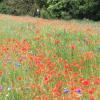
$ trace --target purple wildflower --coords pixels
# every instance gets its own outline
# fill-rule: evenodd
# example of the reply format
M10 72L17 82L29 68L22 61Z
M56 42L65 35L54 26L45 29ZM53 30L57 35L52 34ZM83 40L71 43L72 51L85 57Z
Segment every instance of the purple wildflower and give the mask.
M70 91L71 90L65 89L64 88L64 93L69 93Z
M75 93L76 91L79 95L80 94L82 93L81 89L76 89Z
M0 85L0 91L4 90L3 89L2 85L1 87Z
M16 67L20 67L22 65L20 63L16 62L15 65Z

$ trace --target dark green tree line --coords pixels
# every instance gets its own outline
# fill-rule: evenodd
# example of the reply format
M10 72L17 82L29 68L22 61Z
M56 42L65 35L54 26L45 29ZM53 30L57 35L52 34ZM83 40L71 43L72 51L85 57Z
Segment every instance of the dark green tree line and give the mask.
M41 15L41 17L48 18L52 18L65 19L69 19L73 18L80 19L86 18L96 20L100 20L100 0L0 0L0 12L3 13L18 15L29 15L33 16L33 15L36 10L36 9L40 9Z
M68 19L71 18L86 18L93 19L97 20L95 19L100 19L100 0L48 0L48 9L47 7L48 11L52 14L50 15L53 15L58 18Z

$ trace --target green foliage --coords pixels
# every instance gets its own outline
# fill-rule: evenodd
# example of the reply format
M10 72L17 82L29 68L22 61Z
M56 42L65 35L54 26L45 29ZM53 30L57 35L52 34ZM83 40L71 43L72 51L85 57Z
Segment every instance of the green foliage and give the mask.
M7 2L7 6L8 5L14 9L15 11L16 9L17 14L22 15L29 15L33 16L35 11L37 10L35 9L39 9L43 7L41 6L45 3L40 0L8 0Z
M96 19L100 19L100 10L97 9L100 9L100 1L98 0L48 0L48 8L47 8L50 13L52 12L56 17L57 18L68 19L72 17L73 18L83 18Z
M46 18L46 19L50 18L50 16L47 10L46 9L42 9L41 12L41 16L42 18Z
M65 19L69 19L73 18L80 19L86 18L87 19L100 20L100 0L0 0L1 4L0 2L0 12L11 14L20 15L29 15L33 16L36 10L36 9L40 9L41 15L41 17L46 18L52 18Z
M16 12L16 14L23 15L28 14L29 11L30 13L30 9L31 9L34 2L32 1L34 0L15 0L11 1L13 0L8 0L7 5L14 9Z
M68 1L64 0L60 1L62 0L48 0L48 6L49 4L48 9L48 11L53 12L51 13L56 14L54 15L58 18L62 18L66 19L69 18L67 19L72 18L70 17L74 15L73 9L74 10L78 7L77 2L78 4L78 1L72 0L66 0ZM76 10L75 14L77 12Z
M0 12L6 14L13 14L14 10L14 9L11 8L5 5L7 4L3 3L0 3Z

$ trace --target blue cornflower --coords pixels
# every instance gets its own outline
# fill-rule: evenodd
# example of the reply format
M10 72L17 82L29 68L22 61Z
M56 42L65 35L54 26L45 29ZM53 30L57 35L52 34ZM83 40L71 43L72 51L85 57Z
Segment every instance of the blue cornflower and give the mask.
M74 92L78 92L76 93L81 94L82 90L81 92L81 89L78 89Z
M21 64L17 62L18 63L15 63L16 68L17 67L20 67L21 65Z
M71 90L65 89L64 88L64 93L69 93L70 91Z

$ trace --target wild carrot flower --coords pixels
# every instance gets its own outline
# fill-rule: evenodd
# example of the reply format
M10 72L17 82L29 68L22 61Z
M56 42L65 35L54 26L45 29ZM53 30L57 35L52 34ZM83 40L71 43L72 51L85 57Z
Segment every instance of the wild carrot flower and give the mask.
M8 91L12 90L12 87L10 85L8 88Z

